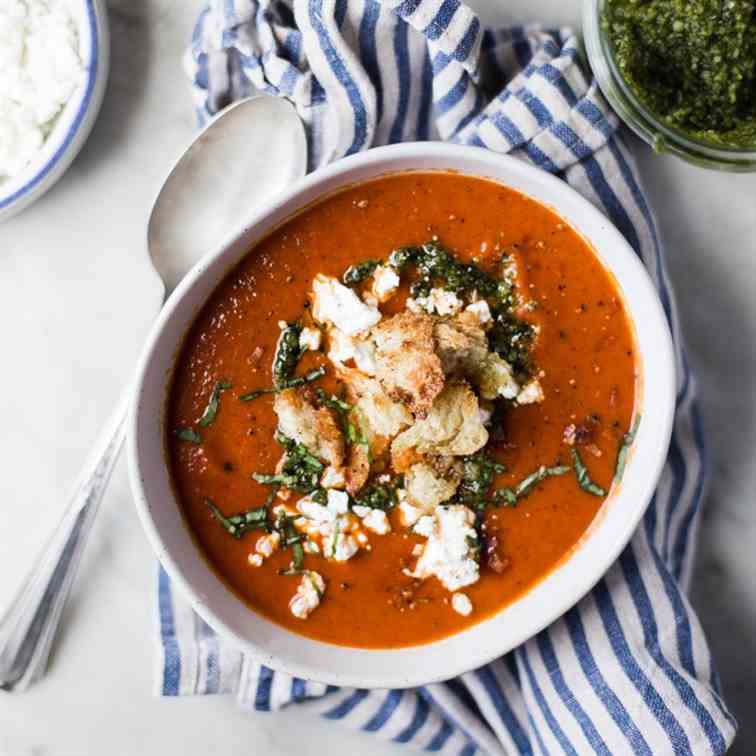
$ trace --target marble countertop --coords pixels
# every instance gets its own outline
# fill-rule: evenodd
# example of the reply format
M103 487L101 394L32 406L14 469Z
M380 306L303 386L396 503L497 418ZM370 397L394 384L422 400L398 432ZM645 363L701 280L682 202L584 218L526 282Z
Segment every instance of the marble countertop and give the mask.
M3 535L0 608L6 606L55 522L87 450L131 376L137 355L155 314L159 296L145 256L145 219L159 183L182 146L189 141L196 126L179 60L196 12L195 4L174 0L110 0L113 67L103 111L90 140L64 179L31 209L0 227L0 310L5 368L0 373L0 460L0 531ZM756 439L756 175L728 175L696 169L670 157L657 156L638 143L636 152L668 252L668 262L699 383L710 451L711 472L692 598L709 635L729 702L742 722L733 754L756 752L756 723L752 715L756 691L756 593L752 572L756 550L756 467L753 463ZM47 678L25 694L0 696L0 756L45 755L260 753L394 754L401 749L291 712L273 715L240 713L229 698L164 700L153 697L152 597L156 566L133 509L123 461L117 469L81 568ZM578 2L509 0L505 8L495 0L472 2L488 23L535 21L578 24Z

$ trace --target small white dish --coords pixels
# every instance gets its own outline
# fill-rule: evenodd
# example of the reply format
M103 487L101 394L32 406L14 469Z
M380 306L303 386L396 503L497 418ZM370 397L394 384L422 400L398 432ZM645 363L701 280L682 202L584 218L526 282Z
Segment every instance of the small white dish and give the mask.
M383 147L355 155L315 172L247 218L219 247L206 256L185 278L166 303L142 355L128 443L132 487L141 520L156 553L178 589L213 629L266 665L301 677L333 684L372 688L408 687L449 678L482 665L516 647L564 613L596 583L627 544L651 499L668 450L675 406L675 373L672 342L664 313L649 275L627 242L605 216L564 182L523 162L478 148L428 142ZM499 181L554 209L591 243L606 268L614 275L634 325L639 359L638 403L643 416L622 482L573 551L546 577L519 600L493 616L451 637L424 645L390 650L361 649L332 645L297 635L250 610L215 574L195 544L181 514L166 465L163 417L174 361L185 334L199 310L225 276L261 239L304 207L342 187L389 173L410 170L449 170Z
M52 187L69 166L85 142L97 118L105 92L109 72L110 42L106 8L103 0L76 0L71 2L71 7L77 14L81 58L85 73L81 84L63 109L42 148L22 172L11 179L0 183L0 222L8 219L30 205Z

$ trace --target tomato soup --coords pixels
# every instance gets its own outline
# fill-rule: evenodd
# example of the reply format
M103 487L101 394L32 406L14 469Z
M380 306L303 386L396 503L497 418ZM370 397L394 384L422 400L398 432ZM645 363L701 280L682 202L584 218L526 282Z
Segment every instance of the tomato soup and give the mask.
M631 325L616 284L584 239L552 210L499 183L445 172L406 172L349 187L305 209L259 243L225 279L199 313L178 356L166 412L166 447L177 497L190 530L211 567L251 609L297 633L338 645L381 648L422 644L453 634L501 610L533 587L572 551L609 497L633 420L638 366Z

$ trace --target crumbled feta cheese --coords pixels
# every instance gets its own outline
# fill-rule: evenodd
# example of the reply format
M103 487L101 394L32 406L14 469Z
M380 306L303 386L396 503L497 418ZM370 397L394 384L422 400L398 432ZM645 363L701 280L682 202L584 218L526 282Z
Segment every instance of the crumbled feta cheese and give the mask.
M330 523L336 520L336 514L328 508L314 501L308 496L299 500L296 507L303 516L317 523Z
M346 484L346 480L343 471L332 466L328 466L321 477L320 483L322 487L327 489L336 488L343 488Z
M312 611L317 608L325 591L325 582L319 573L309 570L303 574L299 585L295 594L290 601L289 606L292 615L300 619L306 619Z
M306 349L311 351L315 351L319 349L322 341L322 334L319 329L315 328L304 327L300 333L299 340L300 349Z
M351 535L343 533L338 528L333 528L326 538L323 546L323 550L326 557L338 562L343 562L348 560L358 552L359 546L356 540Z
M475 315L481 325L490 322L492 319L490 308L486 300L481 299L474 302L466 307L465 311Z
M378 323L381 318L381 314L377 307L370 306L361 301L352 289L343 285L335 278L318 274L313 281L313 317L320 323L330 323L350 336L365 330Z
M320 554L320 548L316 542L311 540L306 540L303 545L304 551L309 554Z
M400 284L400 278L392 268L388 266L378 265L373 274L372 294L380 302L385 302L392 297Z
M248 554L248 561L252 566L257 567L262 566L263 562L263 558L259 553Z
M329 347L328 358L337 365L353 360L357 368L366 375L373 376L376 372L375 350L372 344L366 341L352 338L336 328L332 328L329 332Z
M544 399L544 394L540 382L536 379L532 379L519 392L516 399L517 403L522 405L542 402Z
M391 526L385 511L378 509L357 505L353 506L353 512L360 518L367 529L380 535L385 535L391 531Z
M454 593L452 596L451 603L453 610L464 616L468 616L473 610L473 606L471 601L467 595L463 593Z
M481 396L487 399L492 399L498 396L508 399L514 399L520 391L520 387L513 374L511 365L497 355L492 355L484 364L480 385Z
M21 173L41 149L62 111L83 81L84 69L79 52L79 41L72 3L65 0L4 0L0 5L0 183Z
M426 538L430 537L434 530L435 522L433 515L422 515L417 521L413 528L413 532Z
M478 539L474 528L475 516L471 510L461 504L451 506L438 506L433 515L421 517L414 529L416 533L427 536L427 542L412 574L416 578L425 578L434 574L450 592L476 582L479 578L479 566L475 556Z
M347 514L349 507L349 496L346 492L330 489L327 493L327 509L335 515Z
M430 314L435 313L442 316L454 315L462 309L463 303L454 293L441 288L433 288L427 297L419 297L407 300L407 307L411 310L417 312L419 308L423 309Z
M256 543L255 549L258 554L265 558L270 557L275 550L279 547L280 541L280 536L278 532L273 532L259 538Z
M400 517L403 525L409 528L413 526L420 518L424 514L423 510L411 504L408 500L405 490L400 488L398 492Z

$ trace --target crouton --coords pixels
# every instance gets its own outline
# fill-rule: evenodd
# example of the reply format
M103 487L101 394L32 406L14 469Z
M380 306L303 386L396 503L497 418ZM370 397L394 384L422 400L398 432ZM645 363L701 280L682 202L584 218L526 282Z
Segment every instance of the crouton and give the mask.
M434 328L437 349L445 375L464 377L479 388L481 398L489 400L499 397L510 399L516 397L520 388L513 375L511 367L504 359L497 354L489 351L485 332L476 317L464 312L453 318L436 321Z
M358 370L343 368L337 374L345 382L347 393L347 400L354 408L352 413L368 441L374 456L378 456L384 451L390 440L405 428L413 423L413 417L405 406L391 399L377 380L366 376Z
M343 465L345 454L345 441L333 411L325 407L317 408L309 401L301 390L287 389L275 395L274 410L278 416L279 430L283 435L307 447L309 451L337 469Z
M376 349L376 376L391 399L403 403L418 417L425 417L444 384L444 376L440 360L435 351L435 342L433 334L433 319L424 314L404 312L383 321L371 330L371 337Z
M419 508L426 512L430 512L439 504L451 498L457 490L461 477L457 468L450 468L447 477L443 477L428 464L420 463L411 466L405 475L405 489L410 504Z
M477 397L466 383L459 381L450 381L438 396L426 418L417 420L414 425L396 437L391 446L392 463L397 470L404 471L416 458L415 453L426 455L458 456L472 454L482 448L488 442L488 433L481 420Z

